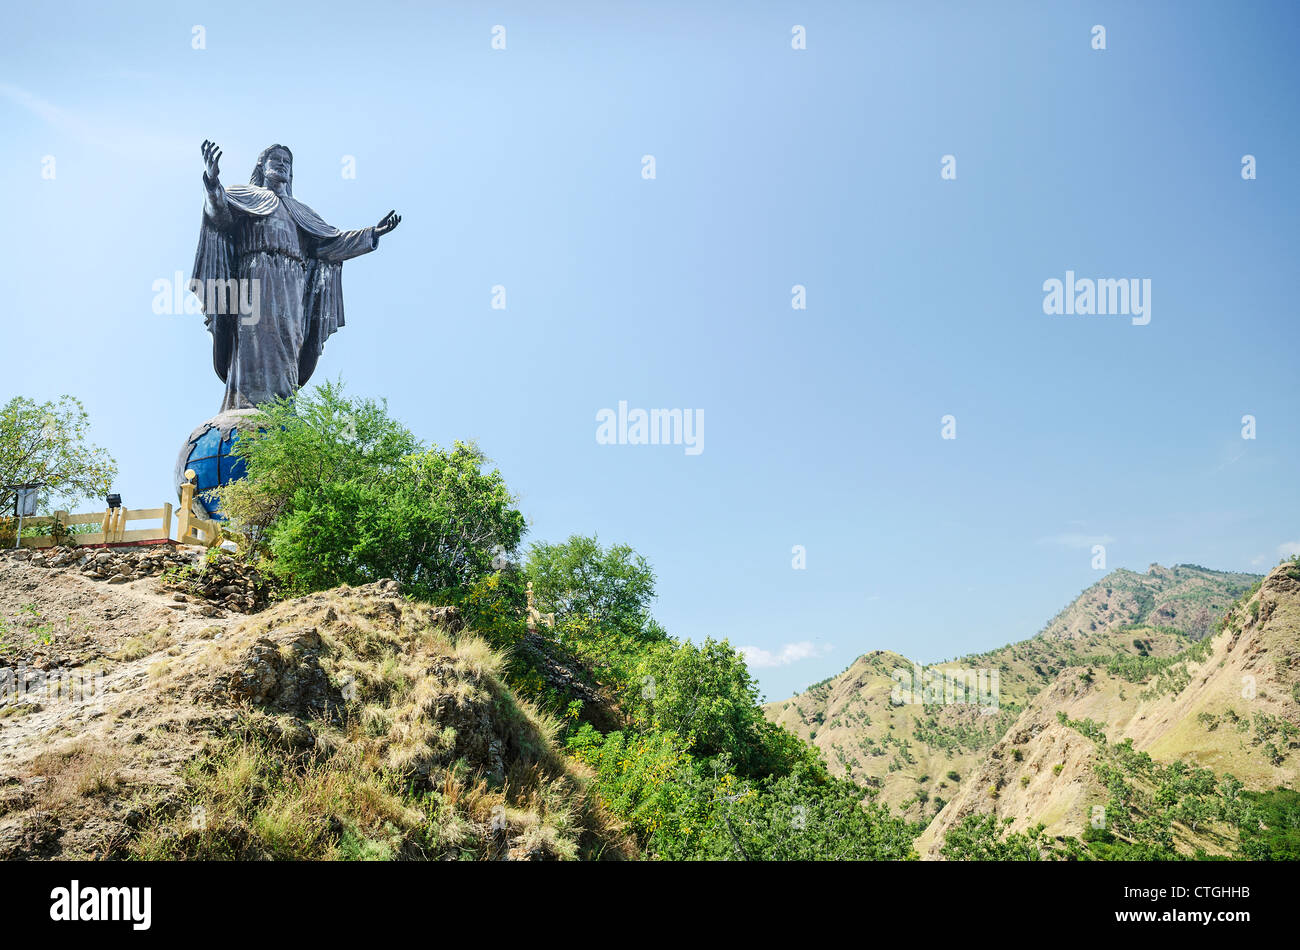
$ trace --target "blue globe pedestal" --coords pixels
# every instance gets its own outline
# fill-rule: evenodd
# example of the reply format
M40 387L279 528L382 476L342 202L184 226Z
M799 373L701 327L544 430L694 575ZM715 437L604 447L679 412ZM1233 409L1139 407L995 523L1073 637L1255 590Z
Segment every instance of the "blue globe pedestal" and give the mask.
M178 498L186 481L185 473L188 468L196 473L195 501L211 520L221 521L225 519L216 500L206 497L204 493L243 477L245 466L243 461L232 454L232 448L241 428L248 432L256 428L250 421L259 412L255 409L225 410L198 426L181 448L176 462L175 481Z

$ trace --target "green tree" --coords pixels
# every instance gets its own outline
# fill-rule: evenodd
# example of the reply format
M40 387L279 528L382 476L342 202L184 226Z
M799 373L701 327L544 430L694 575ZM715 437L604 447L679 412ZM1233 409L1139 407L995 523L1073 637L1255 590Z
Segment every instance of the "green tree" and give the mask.
M668 860L894 860L915 857L911 844L922 827L891 815L885 807L863 801L865 792L848 780L831 778L820 766L799 767L784 775L749 781L736 774L726 753L706 761L693 757L690 742L669 731L600 733L586 724L568 739L569 752L596 771L595 786L604 805L635 828L648 855Z
M661 729L693 738L692 752L701 759L726 754L742 776L784 774L796 765L809 761L809 748L789 732L768 722L762 713L758 685L750 675L742 655L727 642L707 638L701 646L688 642L667 641L646 652L634 677L633 690L624 703L634 723L644 729Z
M45 486L38 495L38 505L48 509L56 500L69 506L83 498L101 498L110 491L117 472L116 463L107 451L88 442L89 419L82 402L65 394L57 400L40 403L26 397L15 397L0 408L0 516L13 512L17 491L6 486L39 482Z
M667 644L670 638L648 613L655 594L655 577L648 563L628 545L601 546L596 538L576 535L561 543L537 542L530 547L525 567L526 579L532 583L539 610L555 614L555 625L550 631L551 639L578 658L621 703L635 701L642 688L639 670L647 652L659 644Z
M1242 856L1254 860L1300 860L1300 792L1280 786L1272 791L1260 792L1242 792L1241 794L1252 806L1239 825L1239 830Z
M557 619L577 617L598 625L614 627L626 632L642 631L649 622L648 608L655 596L655 577L647 561L627 545L618 544L602 547L596 537L573 535L565 542L557 544L539 542L532 545L528 555L527 572L542 610L556 613Z

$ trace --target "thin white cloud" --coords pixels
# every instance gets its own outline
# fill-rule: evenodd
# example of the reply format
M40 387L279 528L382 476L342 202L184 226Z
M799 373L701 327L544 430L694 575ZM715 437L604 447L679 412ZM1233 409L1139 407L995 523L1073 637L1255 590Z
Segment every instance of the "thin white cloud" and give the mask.
M800 661L816 658L826 655L833 648L829 645L821 646L809 641L787 643L774 652L755 646L741 646L740 651L745 658L748 666L758 668L771 668L787 666Z
M170 151L186 147L186 141L177 135L160 135L156 129L127 129L120 120L107 115L99 116L93 121L54 104L21 87L0 81L0 96L37 117L46 124L80 143L128 157L157 157L157 153Z
M1113 543L1116 539L1109 535L1092 535L1081 533L1063 533L1039 539L1039 544L1048 544L1077 549L1089 549L1095 545L1104 545Z
M1290 541L1282 543L1278 546L1277 551L1278 555L1282 557L1293 557L1300 554L1300 541Z
M1244 449L1228 459L1212 470L1210 474L1215 474L1234 464L1242 458L1246 454L1246 450Z

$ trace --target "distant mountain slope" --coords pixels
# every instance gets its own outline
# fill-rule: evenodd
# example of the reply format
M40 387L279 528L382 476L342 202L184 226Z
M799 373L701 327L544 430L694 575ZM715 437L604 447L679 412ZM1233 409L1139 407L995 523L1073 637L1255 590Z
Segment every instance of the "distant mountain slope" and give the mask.
M1048 689L1042 691L928 828L916 845L923 857L937 857L946 833L970 814L992 813L1013 820L1012 831L1043 822L1049 836L1083 837L1100 808L1120 841L1141 837L1129 826L1168 827L1175 850L1230 854L1236 845L1236 831L1216 818L1214 809L1198 814L1196 795L1170 801L1170 783L1157 781L1174 762L1214 772L1215 795L1232 795L1233 777L1249 791L1293 786L1300 771L1300 565L1290 563L1273 570L1254 593L1227 614L1221 632L1189 649L1178 662L1145 661L1149 670L1076 666L1063 670Z
M1036 695L1053 684L1062 670L1081 663L1109 664L1126 669L1174 664L1176 656L1190 647L1257 577L1182 565L1167 569L1153 564L1146 575L1119 569L1092 586L1033 638L931 667L938 670L996 670L999 682L997 710L984 712L974 703L891 703L895 671L912 671L912 661L898 654L879 650L859 657L847 670L790 699L765 706L768 717L821 748L832 770L880 791L881 800L917 819L931 817L956 795Z
M1046 625L1039 635L1048 639L1085 637L1090 633L1127 626L1144 626L1176 629L1198 639L1208 634L1230 604L1260 578L1256 575L1214 571L1194 565L1177 565L1169 569L1153 563L1145 574L1123 569L1115 570L1090 587Z
M859 657L846 672L790 700L765 706L768 717L821 748L833 774L849 776L860 784L881 790L881 800L916 818L933 814L956 790L963 775L978 763L1020 713L1020 705L1004 704L990 716L973 704L929 705L893 703L890 698L895 687L894 670L912 670L911 660L890 652L878 651Z

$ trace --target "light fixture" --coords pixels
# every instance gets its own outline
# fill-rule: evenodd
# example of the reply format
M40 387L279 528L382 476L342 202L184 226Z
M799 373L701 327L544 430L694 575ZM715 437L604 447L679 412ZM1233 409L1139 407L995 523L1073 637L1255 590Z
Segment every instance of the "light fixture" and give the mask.
M122 507L121 497L119 493L107 494L107 504L110 509L116 509Z

